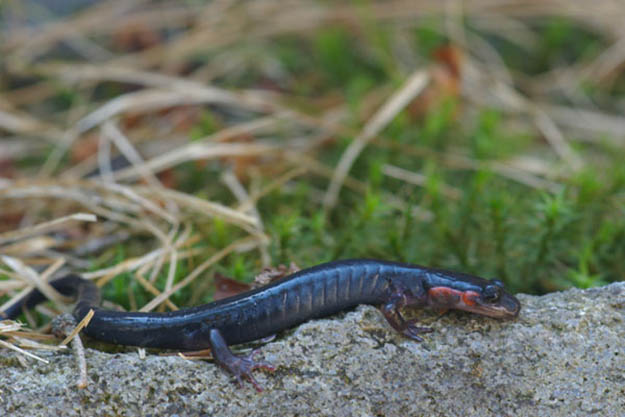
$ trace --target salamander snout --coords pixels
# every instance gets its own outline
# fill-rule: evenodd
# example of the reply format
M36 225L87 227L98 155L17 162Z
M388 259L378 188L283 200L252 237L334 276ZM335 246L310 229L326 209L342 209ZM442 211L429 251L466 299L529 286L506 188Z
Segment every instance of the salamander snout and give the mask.
M517 298L506 292L503 288L501 281L495 280L491 280L482 290L480 294L473 298L474 306L474 311L491 317L506 319L516 318L520 311L521 305Z

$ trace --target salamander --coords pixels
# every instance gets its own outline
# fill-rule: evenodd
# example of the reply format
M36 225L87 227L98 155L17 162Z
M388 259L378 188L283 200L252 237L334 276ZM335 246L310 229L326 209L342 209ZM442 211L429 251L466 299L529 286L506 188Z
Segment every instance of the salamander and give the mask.
M259 386L251 372L256 369L274 370L271 364L253 359L254 352L246 356L238 356L232 353L229 346L265 338L309 320L328 316L360 304L378 305L391 327L406 337L419 342L423 340L420 335L433 331L428 327L417 327L414 320L405 320L400 311L404 307L429 308L441 311L456 309L502 319L513 319L520 313L520 302L505 290L500 280L489 280L466 274L402 263L365 259L356 259L330 262L305 269L273 282L266 286L203 305L165 313L109 311L100 307L100 290L94 283L72 274L49 283L61 293L78 297L72 314L79 322L92 308L94 315L82 332L95 339L116 344L191 351L210 348L217 363L234 375L240 384L245 377L259 390ZM23 308L30 308L45 299L37 289L5 309L3 316L15 318Z

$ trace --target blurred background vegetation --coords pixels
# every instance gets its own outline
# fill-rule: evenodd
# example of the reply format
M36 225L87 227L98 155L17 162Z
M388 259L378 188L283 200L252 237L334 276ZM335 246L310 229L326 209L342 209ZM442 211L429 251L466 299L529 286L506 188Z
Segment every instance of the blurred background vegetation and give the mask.
M4 1L0 5L0 292L8 301L26 286L72 269L104 286L105 298L130 309L170 309L212 300L215 273L249 282L265 267L293 263L302 268L338 258L369 257L416 263L502 279L511 290L539 294L573 286L589 287L623 279L625 268L625 33L625 9L619 1L574 2L549 0L407 1L158 1L132 0L55 2L50 1Z

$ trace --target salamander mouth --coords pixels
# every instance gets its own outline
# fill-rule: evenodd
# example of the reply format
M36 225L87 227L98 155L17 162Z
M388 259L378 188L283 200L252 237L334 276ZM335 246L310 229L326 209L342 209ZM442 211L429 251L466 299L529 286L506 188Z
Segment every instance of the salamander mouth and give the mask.
M495 318L504 319L513 319L518 316L521 308L520 304L516 298L508 294L504 293L496 303L490 303L482 301L481 299L477 299L474 305L467 305L462 309Z

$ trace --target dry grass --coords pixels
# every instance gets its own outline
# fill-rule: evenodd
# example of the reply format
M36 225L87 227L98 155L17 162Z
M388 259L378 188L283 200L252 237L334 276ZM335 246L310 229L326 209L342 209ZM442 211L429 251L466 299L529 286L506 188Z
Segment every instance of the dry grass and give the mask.
M446 166L459 171L485 169L530 188L557 194L563 183L589 163L572 140L596 141L606 134L617 147L625 144L625 117L590 104L576 86L586 78L609 84L625 64L625 9L619 1L580 2L560 1L476 1L466 2L410 1L372 2L368 6L340 5L303 0L247 2L220 0L205 4L166 2L156 10L147 1L105 1L64 18L49 16L38 26L18 24L38 7L34 2L8 2L1 6L14 21L6 21L0 47L6 88L0 97L0 157L22 160L36 153L44 157L37 168L31 166L0 179L0 213L7 222L0 230L0 294L15 300L36 286L56 303L55 315L65 300L46 281L52 276L73 269L102 285L121 274L128 274L154 298L146 304L134 306L141 311L179 308L169 299L231 253L257 250L261 267L271 263L266 222L257 204L272 192L306 174L324 185L309 197L330 211L337 203L343 186L363 195L366 185L349 173L365 147L385 149L400 146L384 137L384 129L406 107L455 88L466 106L494 106L506 113L511 124L524 124L548 142L547 155L521 155L513 159L482 161L458 152L435 156ZM393 44L405 70L398 84L379 86L363 102L360 129L353 126L345 100L328 95L297 106L298 97L282 89L264 90L251 87L219 85L213 82L250 61L246 40L268 40L285 35L308 38L319 28L341 26L365 39L367 24L395 25ZM485 37L493 32L521 48L531 48L540 42L527 20L563 16L604 35L608 45L603 52L531 79L512 72ZM443 31L463 53L458 79L435 65L425 64L402 48L406 29L416 27L432 16L444 17ZM170 187L165 174L190 163L204 164L219 160L225 167L221 180L232 195L226 198ZM216 218L237 230L223 247L198 247L202 228ZM215 131L189 143L187 139L191 127L199 122L200 110L208 107L229 113ZM93 270L86 258L120 242L142 242L141 249ZM316 156L341 136L353 137L334 168L325 164ZM418 186L427 185L427 175L386 164L382 174ZM0 334L16 344L39 333L22 333L14 322L1 322ZM71 106L41 105L59 94L60 86L72 92ZM443 183L442 195L451 202L461 198L463 191ZM385 197L391 206L403 208L410 204L390 192ZM433 214L425 208L411 207L422 222L431 220ZM115 170L111 159L122 154L130 164ZM212 53L214 57L191 67L194 55ZM61 46L70 50L71 60L50 53ZM462 20L482 29L484 36L465 30ZM103 85L132 86L104 94L100 90ZM267 56L264 71L273 77L271 57ZM181 278L178 269L184 260L190 268ZM164 287L155 285L158 276L166 275ZM20 350L16 345L0 339L1 345ZM423 155L419 149L411 147L403 151ZM253 182L258 177L269 178L268 184ZM8 222L9 214L16 214L19 220ZM99 175L86 177L97 168ZM83 147L87 155L77 155Z

